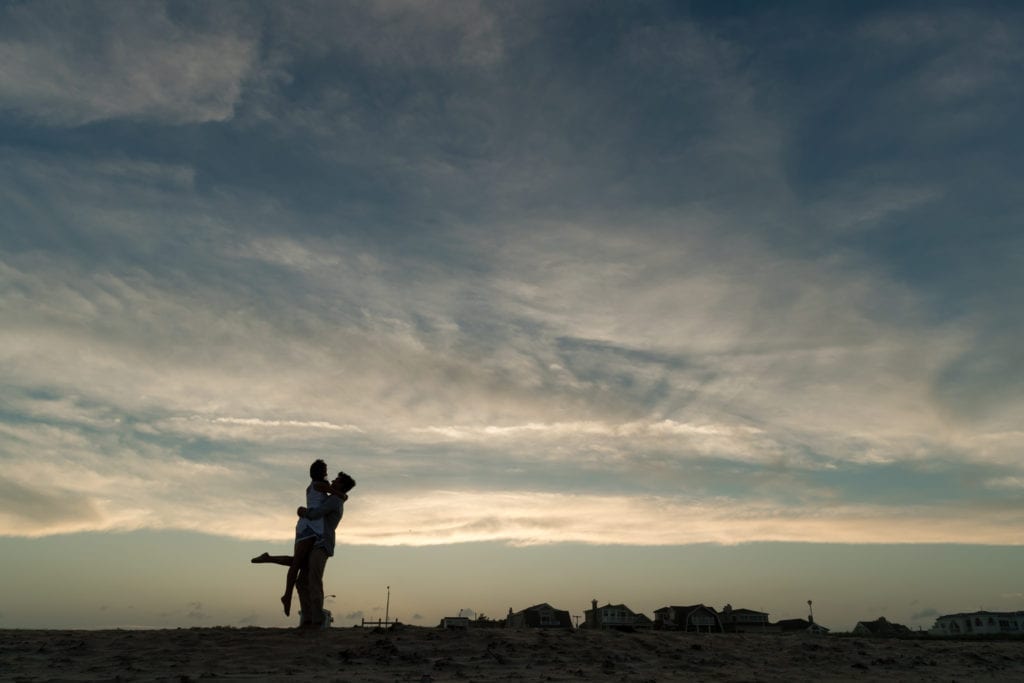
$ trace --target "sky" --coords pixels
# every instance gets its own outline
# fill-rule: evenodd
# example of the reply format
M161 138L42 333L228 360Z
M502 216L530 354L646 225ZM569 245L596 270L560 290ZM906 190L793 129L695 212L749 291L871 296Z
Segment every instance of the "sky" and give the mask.
M1002 2L477 2L470 0L286 2L0 2L0 629L292 625L278 608L284 569L247 563L258 552L287 553L314 458L357 479L324 580L338 625L389 615L424 626L459 612L497 616L544 601L579 615L595 599L647 612L672 603L757 608L777 619L806 616L810 598L819 622L839 632L879 616L926 629L943 612L1024 609L1024 220L1019 188L1024 166L1024 7Z

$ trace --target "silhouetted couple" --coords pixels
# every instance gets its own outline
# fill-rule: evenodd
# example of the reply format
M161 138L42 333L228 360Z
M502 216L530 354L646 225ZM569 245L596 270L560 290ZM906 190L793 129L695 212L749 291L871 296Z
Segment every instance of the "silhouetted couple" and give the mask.
M311 482L306 491L306 505L297 509L299 519L296 526L294 554L273 556L265 552L250 561L254 563L273 563L288 567L285 592L281 599L286 615L290 615L293 588L298 591L301 613L300 628L319 628L323 626L323 604L324 600L323 575L328 558L334 555L336 530L344 512L344 503L348 498L347 493L357 484L347 473L339 472L333 481L327 482L327 465L321 460L316 460L310 467Z

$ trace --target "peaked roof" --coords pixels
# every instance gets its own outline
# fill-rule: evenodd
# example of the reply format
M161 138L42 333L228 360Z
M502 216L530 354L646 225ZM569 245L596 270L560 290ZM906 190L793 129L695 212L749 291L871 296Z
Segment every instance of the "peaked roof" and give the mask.
M697 605L681 606L674 605L663 607L654 611L657 613L666 610L676 610L686 612L691 612L701 608L709 610L717 615L717 611L712 607L701 604L695 604Z
M856 627L861 627L871 633L880 635L884 634L907 633L912 630L907 627L897 623L890 622L882 616L873 621L862 621L857 623Z
M522 612L528 611L545 609L549 609L557 611L563 611L553 607L548 603L544 602L523 609Z

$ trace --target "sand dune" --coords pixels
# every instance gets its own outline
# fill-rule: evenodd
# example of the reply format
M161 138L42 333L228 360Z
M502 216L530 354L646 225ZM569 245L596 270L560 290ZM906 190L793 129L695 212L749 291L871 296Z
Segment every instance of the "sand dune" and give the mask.
M639 681L713 680L724 681L865 680L1024 680L1024 641L873 640L864 638L769 635L702 635L661 632L624 633L493 630L484 629L456 632L410 627L387 633L353 627L319 632L254 628L217 628L129 631L66 631L0 630L0 679L15 681L121 680L126 681L191 681L213 679L226 681L299 680L380 682L409 681Z

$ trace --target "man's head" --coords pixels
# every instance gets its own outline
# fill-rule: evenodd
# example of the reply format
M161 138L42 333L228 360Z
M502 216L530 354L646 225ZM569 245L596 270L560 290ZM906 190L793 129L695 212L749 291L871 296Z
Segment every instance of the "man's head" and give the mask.
M331 486L333 490L339 493L346 493L352 489L356 484L354 479L344 472L338 472L336 478L332 481Z
M311 465L309 471L311 480L322 481L326 480L327 474L327 467L324 461L317 459Z

